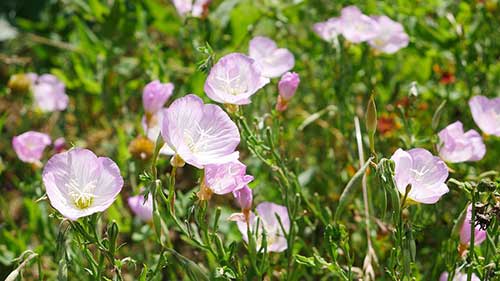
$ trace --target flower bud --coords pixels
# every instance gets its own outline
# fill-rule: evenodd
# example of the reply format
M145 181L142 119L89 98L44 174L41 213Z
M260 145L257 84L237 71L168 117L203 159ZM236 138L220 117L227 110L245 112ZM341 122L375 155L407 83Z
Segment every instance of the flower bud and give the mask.
M251 209L252 205L253 197L252 190L247 186L246 186L242 188L234 191L233 194L238 204L243 211L243 213L247 212Z
M66 142L64 138L65 137L60 137L55 140L53 144L55 152L58 153L65 151L66 147Z
M286 72L281 78L278 84L279 94L284 100L289 101L295 94L297 89L300 82L300 79L298 74L294 72Z
M159 111L164 105L168 99L172 94L175 86L171 83L162 83L158 80L154 80L146 85L143 91L143 95L142 97L143 101L143 105L146 112L153 114Z
M377 111L376 106L373 95L372 94L368 102L366 112L366 127L368 131L370 134L374 134L377 128Z

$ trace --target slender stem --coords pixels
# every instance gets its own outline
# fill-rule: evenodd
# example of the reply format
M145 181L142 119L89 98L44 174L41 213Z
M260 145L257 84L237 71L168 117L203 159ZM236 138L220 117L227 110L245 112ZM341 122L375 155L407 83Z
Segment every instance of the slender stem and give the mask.
M469 261L470 263L467 274L467 281L472 281L473 267L472 265L474 257L475 233L475 225L476 207L475 209L476 195L475 188L472 188L472 203L470 225L470 234L469 255Z

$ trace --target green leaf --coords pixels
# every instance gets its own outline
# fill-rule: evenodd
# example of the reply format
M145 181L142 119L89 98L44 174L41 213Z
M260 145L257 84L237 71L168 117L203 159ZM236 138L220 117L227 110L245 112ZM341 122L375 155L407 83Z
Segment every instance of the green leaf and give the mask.
M363 176L368 166L372 160L374 158L370 157L363 165L355 174L348 183L344 189L340 197L338 205L335 212L334 221L338 221L339 218L344 208L347 203L350 196L352 194L357 183L359 183Z

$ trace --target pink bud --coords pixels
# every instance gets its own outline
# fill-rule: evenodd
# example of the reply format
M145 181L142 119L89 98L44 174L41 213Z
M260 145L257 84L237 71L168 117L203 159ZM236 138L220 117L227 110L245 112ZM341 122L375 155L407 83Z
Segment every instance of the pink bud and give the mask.
M252 191L248 186L244 186L243 188L233 191L233 194L236 199L237 202L242 210L250 210L252 206L253 196Z
M460 232L460 240L461 244L468 246L470 244L471 236L471 223L475 223L472 220L472 205L469 205L467 211L466 216L462 225ZM474 236L474 244L477 245L481 244L482 242L486 240L487 236L487 231L480 228L480 226L475 226Z
M288 101L289 100L294 96L300 82L300 79L298 74L294 72L286 72L281 78L278 84L279 94L281 97Z
M146 112L153 114L159 111L164 105L173 92L174 86L172 83L164 83L164 84L157 80L154 80L146 85L143 91L143 95L142 97L143 101L143 105Z
M55 140L53 145L56 152L57 153L63 152L65 150L66 146L66 142L64 137L60 137Z

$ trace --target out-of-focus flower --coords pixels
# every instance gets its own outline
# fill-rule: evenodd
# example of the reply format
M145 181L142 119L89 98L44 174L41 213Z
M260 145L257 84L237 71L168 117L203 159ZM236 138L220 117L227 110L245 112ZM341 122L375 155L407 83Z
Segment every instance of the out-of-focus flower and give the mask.
M342 22L339 18L333 17L335 18L331 18L324 22L321 22L314 24L313 29L316 34L324 40L330 42L332 42L342 31Z
M472 205L469 205L467 209L466 217L465 218L460 231L460 243L466 247L468 247L470 243L471 237L471 223L475 223L472 220ZM482 230L480 226L478 225L479 226L475 226L474 235L474 245L478 245L485 241L487 237L487 232L486 230Z
M500 136L500 97L490 99L484 96L474 96L469 100L469 104L472 114L473 119L477 125L484 133L497 136Z
M482 138L478 132L474 130L470 130L464 133L463 126L460 121L456 121L440 131L438 135L441 143L439 150L439 154L442 159L448 162L455 163L469 161L478 161L482 159L486 152L486 148L483 142Z
M256 206L257 215L250 213L250 218L248 223L240 220L236 221L240 232L241 232L244 241L248 242L248 237L247 232L248 228L247 225L249 225L253 236L255 238L258 250L262 244L263 232L266 231L267 252L281 252L287 249L287 241L276 215L280 218L285 233L288 233L290 226L290 222L287 207L269 202L263 202ZM257 225L259 226L257 230Z
M29 131L17 136L12 139L12 144L15 151L19 159L24 162L29 163L39 164L43 154L43 152L47 146L51 144L51 138L46 134L34 131Z
M200 169L209 164L220 164L237 160L240 154L235 150L240 141L240 135L237 126L219 106L211 104L204 104L202 100L195 95L191 94L174 101L166 111L164 115L163 123L161 133L165 141L168 145L175 152L174 159L174 163L178 165L185 162Z
M8 88L15 92L19 93L23 93L28 91L31 87L32 81L28 75L24 74L15 74L10 77L10 78L8 82Z
M98 157L91 151L86 149L76 148L65 152L54 155L46 164L42 174L43 182L46 188L47 195L52 206L68 219L73 220L106 210L114 201L116 197L121 190L123 185L123 181L118 166L110 158L104 157Z
M12 26L7 20L2 17L0 19L0 42L5 41L12 39L16 37L18 33L15 27Z
M439 81L439 83L446 85L454 83L456 79L454 74L450 72L443 72L441 77Z
M453 281L467 281L467 274L463 273L457 271L454 276L452 280ZM440 277L439 281L447 281L449 276L449 273L447 272L443 272ZM473 272L472 276L471 281L481 281Z
M66 141L64 137L60 137L55 140L53 145L54 147L55 152L58 153L63 152L66 148Z
M287 109L288 103L295 94L297 89L300 82L300 79L298 74L294 72L286 72L281 78L278 84L279 95L276 107L277 111L283 111Z
M293 54L287 48L278 48L277 44L271 38L260 36L256 36L249 42L249 56L257 62L261 68L262 75L266 77L273 78L278 77L293 68L295 62Z
M388 135L392 132L400 128L400 125L396 122L395 118L395 114L391 113L392 114L382 113L382 115L378 118L377 127L377 131L381 133L383 135Z
M142 97L144 109L147 113L152 114L156 113L162 109L166 102L172 94L175 86L171 83L162 83L158 80L154 80L146 85L143 91Z
M38 76L31 74L31 78L33 81L32 88L36 107L45 112L62 111L66 109L69 103L69 99L65 92L65 87L63 83L55 76L50 74L45 74Z
M151 195L148 196L147 200L144 199L146 198L142 195L136 195L138 196L133 196L128 198L128 204L134 214L139 218L144 221L149 221L152 219L153 213L153 199Z
M414 98L418 97L419 93L418 87L418 83L415 81L414 81L410 83L409 95L410 97L414 97Z
M150 159L153 154L154 150L154 144L150 139L143 137L136 137L129 145L129 151L132 155L134 157L141 160L146 160Z
M357 7L353 6L349 6L342 9L340 19L342 27L342 35L349 41L353 43L359 43L371 40L377 37L380 33L379 29L379 25L377 21L362 13Z
M409 42L409 36L405 33L404 28L401 24L392 20L386 16L378 16L372 17L378 24L378 34L373 39L369 40L369 44L374 48L380 51L385 53L390 54L397 52L398 50L407 46Z
M222 164L210 164L205 166L204 173L204 179L199 196L201 200L208 200L213 192L220 195L229 193L242 188L253 180L253 176L246 174L246 166L240 162L238 160Z
M445 182L448 176L448 168L444 162L438 157L434 156L427 150L421 148L417 148L407 151L399 149L393 154L391 158L395 163L395 179L398 190L404 196L409 185L410 189L406 198L416 202L427 204L434 204L449 190Z
M263 77L260 68L253 59L245 55L238 53L231 53L221 58L212 68L207 78L204 86L204 90L211 99L217 102L227 104L241 105L250 103L250 97L254 94L261 88L269 82L268 78Z
M211 1L212 0L172 0L173 3L178 12L181 16L185 16L190 15L194 17L205 17L208 12L208 7Z

